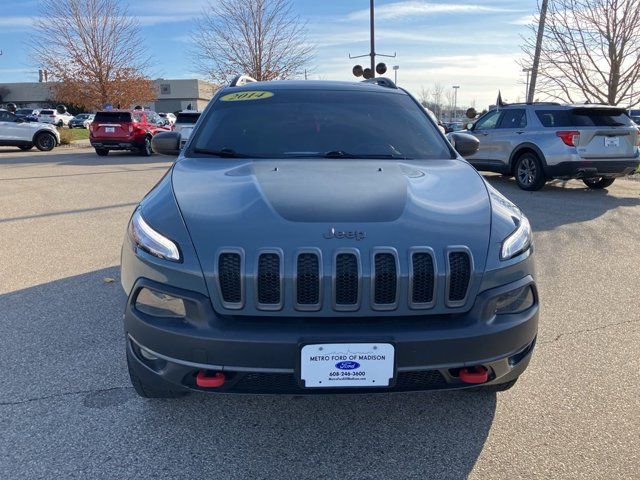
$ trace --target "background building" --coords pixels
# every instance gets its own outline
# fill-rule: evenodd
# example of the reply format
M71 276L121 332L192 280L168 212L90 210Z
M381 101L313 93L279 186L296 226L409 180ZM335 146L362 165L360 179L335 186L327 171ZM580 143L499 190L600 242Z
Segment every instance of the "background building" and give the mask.
M158 112L174 112L186 109L190 104L192 109L202 111L217 90L216 86L206 81L197 79L158 79L154 81L157 93L157 100L146 106ZM26 82L22 83L0 83L0 104L14 103L19 107L25 107L38 108L55 106L55 99L53 93L54 82Z

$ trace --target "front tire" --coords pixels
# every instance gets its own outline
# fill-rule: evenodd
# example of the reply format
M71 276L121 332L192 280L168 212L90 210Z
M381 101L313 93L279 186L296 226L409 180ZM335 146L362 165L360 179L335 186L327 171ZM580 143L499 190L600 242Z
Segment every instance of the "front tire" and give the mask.
M132 369L129 359L127 357L127 365L131 383L138 396L145 398L179 398L187 395L188 393L169 389L165 387L161 387L158 385L153 385L146 383L140 379Z
M518 157L514 165L514 175L517 183L520 188L526 191L535 191L539 190L545 185L546 181L542 163L538 157L532 153L525 153Z
M58 129L59 128L63 128L64 127L64 123L61 119L57 124Z
M107 149L96 148L95 151L98 156L106 157L109 153L109 150Z
M38 150L46 152L51 151L55 147L57 142L55 137L52 133L46 132L40 132L34 140L34 144Z
M610 186L615 182L615 178L600 177L595 177L591 178L586 178L582 180L588 188L597 190L606 188Z

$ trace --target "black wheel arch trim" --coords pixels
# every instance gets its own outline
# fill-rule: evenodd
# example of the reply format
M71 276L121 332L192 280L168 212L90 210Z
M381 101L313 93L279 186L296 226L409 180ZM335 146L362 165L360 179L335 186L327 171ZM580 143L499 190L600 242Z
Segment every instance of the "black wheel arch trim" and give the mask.
M542 151L538 146L534 144L529 142L524 143L520 144L513 150L509 159L509 168L511 172L515 161L520 155L525 150L533 150L537 155L543 165L543 169L546 171L548 166L547 163L546 158Z

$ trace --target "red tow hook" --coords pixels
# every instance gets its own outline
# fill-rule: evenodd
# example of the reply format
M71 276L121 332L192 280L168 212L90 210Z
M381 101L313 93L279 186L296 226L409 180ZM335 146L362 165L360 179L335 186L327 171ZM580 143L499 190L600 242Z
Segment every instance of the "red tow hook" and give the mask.
M196 383L198 387L207 388L216 388L222 386L225 382L225 377L224 373L220 372L216 372L212 375L208 372L204 370L200 370L197 374L196 379Z
M487 382L488 378L488 369L483 366L474 366L462 368L459 372L459 377L463 382L473 384L479 384Z

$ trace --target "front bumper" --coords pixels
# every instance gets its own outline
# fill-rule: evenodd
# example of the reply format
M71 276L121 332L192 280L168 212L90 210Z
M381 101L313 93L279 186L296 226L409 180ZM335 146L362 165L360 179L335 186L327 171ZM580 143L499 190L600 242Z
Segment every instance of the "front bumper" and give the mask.
M633 160L615 160L571 161L563 162L553 165L547 165L544 169L545 175L550 178L578 178L603 177L618 177L632 174L637 170L640 163L638 158Z
M469 313L453 315L417 315L413 317L331 318L226 318L216 315L208 298L197 293L184 291L142 278L137 281L127 303L125 318L128 360L131 368L144 382L164 385L174 390L209 390L217 392L310 394L383 392L465 388L471 386L461 381L456 372L463 367L482 365L489 370L489 380L485 385L505 383L518 377L526 368L531 357L537 333L538 315L537 292L532 277L527 276L518 281L481 293ZM305 389L299 374L300 350L305 344L387 342L395 346L396 374L390 387L323 389ZM140 289L145 286L184 298L188 320L181 320L151 317L136 310L135 299ZM492 299L501 294L524 285L532 285L536 299L536 305L519 314L495 316L491 312ZM199 370L222 371L228 379L223 386L213 389L203 389L196 386L195 377ZM141 346L156 356L158 360L147 360L140 352Z

